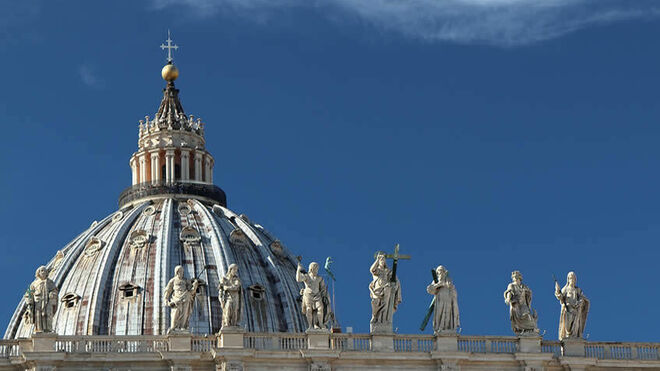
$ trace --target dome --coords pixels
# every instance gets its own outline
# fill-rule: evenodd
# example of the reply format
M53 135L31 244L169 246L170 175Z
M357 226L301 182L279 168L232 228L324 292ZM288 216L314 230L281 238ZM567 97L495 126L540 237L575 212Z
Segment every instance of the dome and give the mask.
M59 306L53 321L53 330L60 335L157 335L166 333L170 322L170 309L163 304L166 284L174 275L174 268L181 264L188 279L199 277L202 283L197 290L190 320L190 331L194 334L214 334L220 329L222 316L218 293L218 283L230 264L235 263L243 286L243 312L241 326L252 332L300 332L307 328L306 321L301 312L300 293L301 285L295 279L298 260L274 237L261 226L253 223L244 215L238 215L227 208L225 192L213 184L213 157L205 150L204 123L185 114L172 80L167 83L160 106L154 118L146 117L139 125L138 150L131 156L132 184L119 196L119 210L91 226L59 251L47 265L49 276L58 288ZM5 338L30 337L34 326L25 322L26 300L22 298L5 333Z

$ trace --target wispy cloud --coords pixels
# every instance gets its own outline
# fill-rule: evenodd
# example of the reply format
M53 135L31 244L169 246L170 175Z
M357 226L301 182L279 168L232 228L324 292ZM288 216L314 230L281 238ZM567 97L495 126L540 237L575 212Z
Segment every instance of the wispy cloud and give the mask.
M89 87L96 88L100 88L103 86L103 82L98 76L90 65L84 64L79 66L78 71L79 76L82 82Z
M174 6L184 7L201 16L220 14L234 16L246 16L261 21L266 13L296 7L310 7L330 15L333 20L360 22L369 28L402 34L409 37L429 41L450 41L460 43L479 43L503 46L523 45L553 38L590 26L625 20L660 17L660 1L656 0L151 0L153 5L159 9Z

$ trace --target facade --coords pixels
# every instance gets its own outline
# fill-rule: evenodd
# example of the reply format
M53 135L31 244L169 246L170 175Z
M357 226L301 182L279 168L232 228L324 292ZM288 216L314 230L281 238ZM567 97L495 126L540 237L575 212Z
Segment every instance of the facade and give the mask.
M456 336L457 312L450 331L440 331L435 335L402 335L380 330L369 334L344 334L309 328L303 313L297 257L263 227L228 209L225 192L213 184L214 158L205 148L204 123L185 114L174 84L179 72L170 60L161 73L167 84L156 115L139 122L138 150L129 159L133 183L119 197L119 210L91 226L58 252L37 276L32 288L19 303L0 343L0 370L264 370L268 369L307 370L515 370L660 369L660 344L584 342L581 338L547 341L533 331L516 337ZM235 266L242 289L238 292L242 318L238 326L223 326L219 281ZM183 292L192 297L190 311L186 312L186 331L172 331L171 282L179 265L182 272ZM375 281L380 268L375 262L372 271ZM384 282L390 279L384 264ZM36 306L46 303L50 312Z

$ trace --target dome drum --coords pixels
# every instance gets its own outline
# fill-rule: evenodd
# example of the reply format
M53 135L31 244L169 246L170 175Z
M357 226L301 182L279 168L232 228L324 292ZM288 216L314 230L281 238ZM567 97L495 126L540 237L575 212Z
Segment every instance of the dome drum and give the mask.
M226 196L224 191L216 185L212 184L189 181L168 182L161 180L162 181L136 184L125 189L119 196L119 207L121 208L137 201L150 198L165 197L176 197L180 194L182 198L189 198L184 196L190 196L206 200L227 207Z

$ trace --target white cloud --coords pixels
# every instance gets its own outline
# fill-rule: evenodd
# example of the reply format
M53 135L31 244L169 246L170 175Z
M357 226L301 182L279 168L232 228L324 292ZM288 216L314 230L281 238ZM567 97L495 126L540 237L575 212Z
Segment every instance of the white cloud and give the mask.
M293 7L311 7L331 16L332 20L347 21L358 21L369 27L427 41L450 41L460 43L480 43L504 46L523 45L557 37L589 26L631 19L656 17L660 15L660 1L656 0L151 0L157 9L174 6L185 7L199 15L206 16L217 14L246 16L261 21L266 13Z
M82 64L84 65L79 66L78 70L79 76L82 82L89 87L98 88L102 87L103 83L101 79L97 76L92 67L86 64Z

